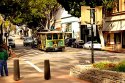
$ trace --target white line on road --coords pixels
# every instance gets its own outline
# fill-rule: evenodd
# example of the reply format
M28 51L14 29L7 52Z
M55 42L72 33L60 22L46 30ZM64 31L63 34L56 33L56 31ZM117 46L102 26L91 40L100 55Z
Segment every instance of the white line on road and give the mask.
M39 72L45 72L39 68L35 65L29 61L24 61L33 67Z

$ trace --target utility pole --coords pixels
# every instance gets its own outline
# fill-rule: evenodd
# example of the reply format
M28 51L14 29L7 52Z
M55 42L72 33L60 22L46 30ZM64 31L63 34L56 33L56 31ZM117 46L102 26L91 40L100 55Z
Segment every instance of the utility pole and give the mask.
M0 44L4 43L3 42L3 32L2 23L0 26Z
M94 61L94 55L93 42L94 34L93 29L93 25L95 22L95 10L96 9L92 8L90 10L90 16L91 28L91 43L92 41L91 46L91 62L93 65Z
M81 6L81 25L85 25L90 24L91 26L91 43L92 41L91 46L91 62L93 65L94 61L94 52L93 45L94 37L93 26L94 24L98 25L102 25L102 6L97 6L93 8L89 6Z

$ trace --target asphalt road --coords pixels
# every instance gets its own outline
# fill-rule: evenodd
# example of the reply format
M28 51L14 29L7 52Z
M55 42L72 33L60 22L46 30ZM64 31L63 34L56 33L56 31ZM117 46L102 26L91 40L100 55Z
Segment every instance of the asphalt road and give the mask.
M16 48L14 49L13 49L18 57L19 61L20 61L20 65L21 79L19 82L20 83L55 83L87 83L87 82L73 78L69 76L70 69L73 65L84 64L82 65L91 64L91 50L89 50L74 48L66 47L65 51L63 52L45 52L37 49L33 49L30 47L24 47L23 44L23 40L20 40L17 36L15 39L16 44ZM116 61L123 60L125 57L123 53L115 53L104 51L96 51L98 50L94 51L94 58L95 62L108 60L111 61ZM44 62L45 60L49 60L50 61L51 75L51 79L46 81L44 78ZM4 82L1 83L18 83L12 80L13 77L12 78L13 74L13 62L14 58L8 60L8 67L10 72L10 77L6 77L7 79L11 79L11 80L5 81L2 79L0 79L4 81Z

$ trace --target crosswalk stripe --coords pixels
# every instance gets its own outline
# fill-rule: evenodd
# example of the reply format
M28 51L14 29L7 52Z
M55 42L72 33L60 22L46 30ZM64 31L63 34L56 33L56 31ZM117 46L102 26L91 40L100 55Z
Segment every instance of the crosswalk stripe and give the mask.
M37 70L39 72L45 72L39 68L35 65L29 61L24 61L27 63Z

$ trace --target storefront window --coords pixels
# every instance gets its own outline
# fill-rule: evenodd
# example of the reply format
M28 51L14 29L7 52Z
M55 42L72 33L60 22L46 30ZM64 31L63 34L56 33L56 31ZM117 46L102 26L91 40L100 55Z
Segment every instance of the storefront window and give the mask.
M121 33L116 33L114 34L115 40L115 42L116 44L121 43Z

